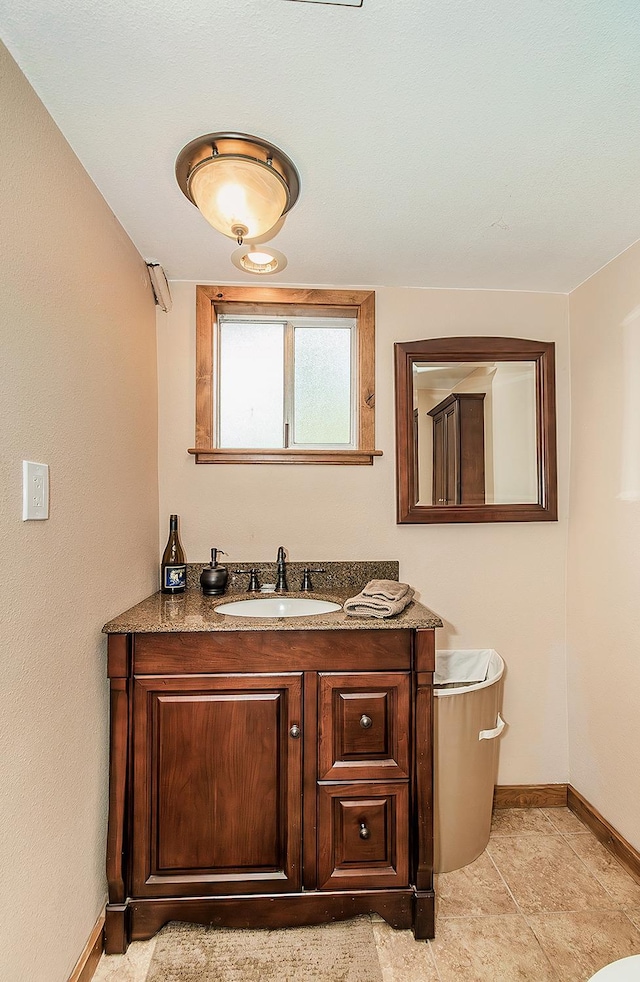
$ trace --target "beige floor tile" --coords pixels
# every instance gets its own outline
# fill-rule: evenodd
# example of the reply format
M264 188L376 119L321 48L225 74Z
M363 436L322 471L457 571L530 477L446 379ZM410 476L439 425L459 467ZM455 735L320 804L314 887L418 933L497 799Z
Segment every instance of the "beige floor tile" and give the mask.
M612 909L617 905L560 835L532 836L495 837L489 842L488 851L506 882L520 908L525 912L562 911L596 909Z
M516 912L517 908L502 878L486 852L474 862L458 870L436 876L436 917L508 913Z
M640 952L640 931L634 927L621 911L583 911L579 912L555 913L529 915L527 919L547 955L556 968L563 982L585 982L597 971L613 961Z
M484 917L466 917L446 919L439 922L435 939L429 943L434 955L440 982L557 982L558 978L541 948L533 932L520 914Z
M637 928L640 929L640 909L628 909L624 911L626 915Z
M155 937L147 941L132 942L124 955L103 955L91 982L144 982L147 974L156 943Z
M559 807L541 810L554 827L554 829L563 834L591 834L590 830L580 820L568 807Z
M412 931L400 931L394 929L384 922L374 922L373 929L383 978L383 982L438 982L438 977L431 953L426 942L415 941Z
M555 830L546 816L540 809L530 808L513 808L511 809L497 809L493 812L491 830L491 836L541 834L552 834Z
M609 893L619 906L625 907L640 908L640 885L618 862L593 835L578 835L574 836L566 836L565 840L578 855L593 874Z

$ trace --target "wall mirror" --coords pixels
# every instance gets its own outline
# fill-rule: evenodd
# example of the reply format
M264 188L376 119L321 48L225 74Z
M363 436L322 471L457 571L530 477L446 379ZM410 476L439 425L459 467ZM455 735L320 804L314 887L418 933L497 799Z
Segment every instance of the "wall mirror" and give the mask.
M466 337L429 339L395 344L397 508L397 522L411 523L553 521L557 519L556 435L555 408L555 360L553 343L514 338Z

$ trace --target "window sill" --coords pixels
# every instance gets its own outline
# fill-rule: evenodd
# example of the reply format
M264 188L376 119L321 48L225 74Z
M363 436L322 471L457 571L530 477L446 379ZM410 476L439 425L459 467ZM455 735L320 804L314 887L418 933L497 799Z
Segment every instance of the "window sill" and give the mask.
M195 456L195 462L199 464L239 464L243 463L256 464L262 463L309 464L366 465L372 465L374 457L383 455L381 450L313 450L291 449L228 449L206 448L189 448L188 453Z

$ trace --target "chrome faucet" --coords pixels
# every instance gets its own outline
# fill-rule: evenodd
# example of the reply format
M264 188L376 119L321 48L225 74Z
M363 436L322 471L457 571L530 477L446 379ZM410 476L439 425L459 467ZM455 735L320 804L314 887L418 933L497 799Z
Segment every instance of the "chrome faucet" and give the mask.
M278 593L287 592L288 588L286 576L285 551L283 546L280 546L277 554L277 575L275 588L275 592Z

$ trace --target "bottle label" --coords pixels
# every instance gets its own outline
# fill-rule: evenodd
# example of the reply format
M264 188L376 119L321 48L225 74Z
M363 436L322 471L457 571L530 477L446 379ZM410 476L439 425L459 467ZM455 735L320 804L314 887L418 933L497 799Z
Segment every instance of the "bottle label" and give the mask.
M186 586L186 564L181 565L167 566L164 567L164 576L163 589L184 589Z

